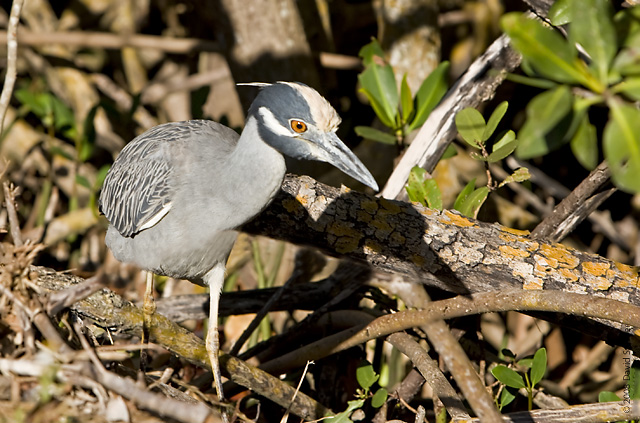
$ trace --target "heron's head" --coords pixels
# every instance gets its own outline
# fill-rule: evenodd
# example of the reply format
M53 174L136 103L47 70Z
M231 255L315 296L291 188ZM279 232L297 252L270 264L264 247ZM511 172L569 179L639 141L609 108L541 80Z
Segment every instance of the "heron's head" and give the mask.
M260 86L261 90L249 109L248 116L257 119L259 133L262 140L280 152L293 158L323 161L331 164L350 176L377 191L378 185L369 171L347 146L335 134L341 120L334 108L315 90L301 83L285 82L278 82L273 84L246 84Z

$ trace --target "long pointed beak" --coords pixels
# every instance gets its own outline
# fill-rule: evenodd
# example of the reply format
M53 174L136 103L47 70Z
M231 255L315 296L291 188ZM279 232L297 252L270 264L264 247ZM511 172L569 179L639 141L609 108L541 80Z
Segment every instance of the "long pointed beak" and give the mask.
M323 133L322 142L317 144L322 156L317 159L328 162L346 174L352 177L365 185L370 187L377 192L379 188L374 178L369 171L353 152L340 140L334 132Z

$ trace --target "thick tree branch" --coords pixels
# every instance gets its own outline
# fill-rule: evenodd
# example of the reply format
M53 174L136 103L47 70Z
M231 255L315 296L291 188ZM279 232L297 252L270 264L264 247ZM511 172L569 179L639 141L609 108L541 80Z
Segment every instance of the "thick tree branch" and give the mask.
M344 256L367 263L381 270L401 274L430 286L457 293L473 293L511 289L543 290L561 290L595 295L633 304L640 305L638 268L609 260L600 256L578 251L560 244L531 239L527 232L477 221L447 210L440 212L408 203L383 199L347 190L342 191L319 183L310 178L288 176L279 195L263 213L243 228L247 232L318 247L333 255Z

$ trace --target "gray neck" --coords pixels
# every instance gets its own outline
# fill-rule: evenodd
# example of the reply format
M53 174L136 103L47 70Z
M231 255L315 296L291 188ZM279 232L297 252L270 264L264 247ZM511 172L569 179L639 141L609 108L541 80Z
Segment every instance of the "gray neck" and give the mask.
M257 214L272 200L279 190L286 171L285 160L281 153L265 143L260 137L256 118L250 115L247 120L243 131L233 152L230 156L227 165L230 171L228 175L235 175L232 181L228 181L232 187L237 200L245 211L249 208Z

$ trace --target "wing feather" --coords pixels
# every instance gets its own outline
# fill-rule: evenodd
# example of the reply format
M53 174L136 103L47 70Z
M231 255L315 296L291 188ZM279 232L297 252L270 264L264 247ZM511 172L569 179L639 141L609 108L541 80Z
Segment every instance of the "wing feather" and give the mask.
M100 198L100 208L110 223L123 236L130 237L156 224L170 211L172 195L171 177L172 173L171 156L169 151L170 143L189 134L177 124L164 124L153 128L134 139L124 148L114 163L105 179Z

